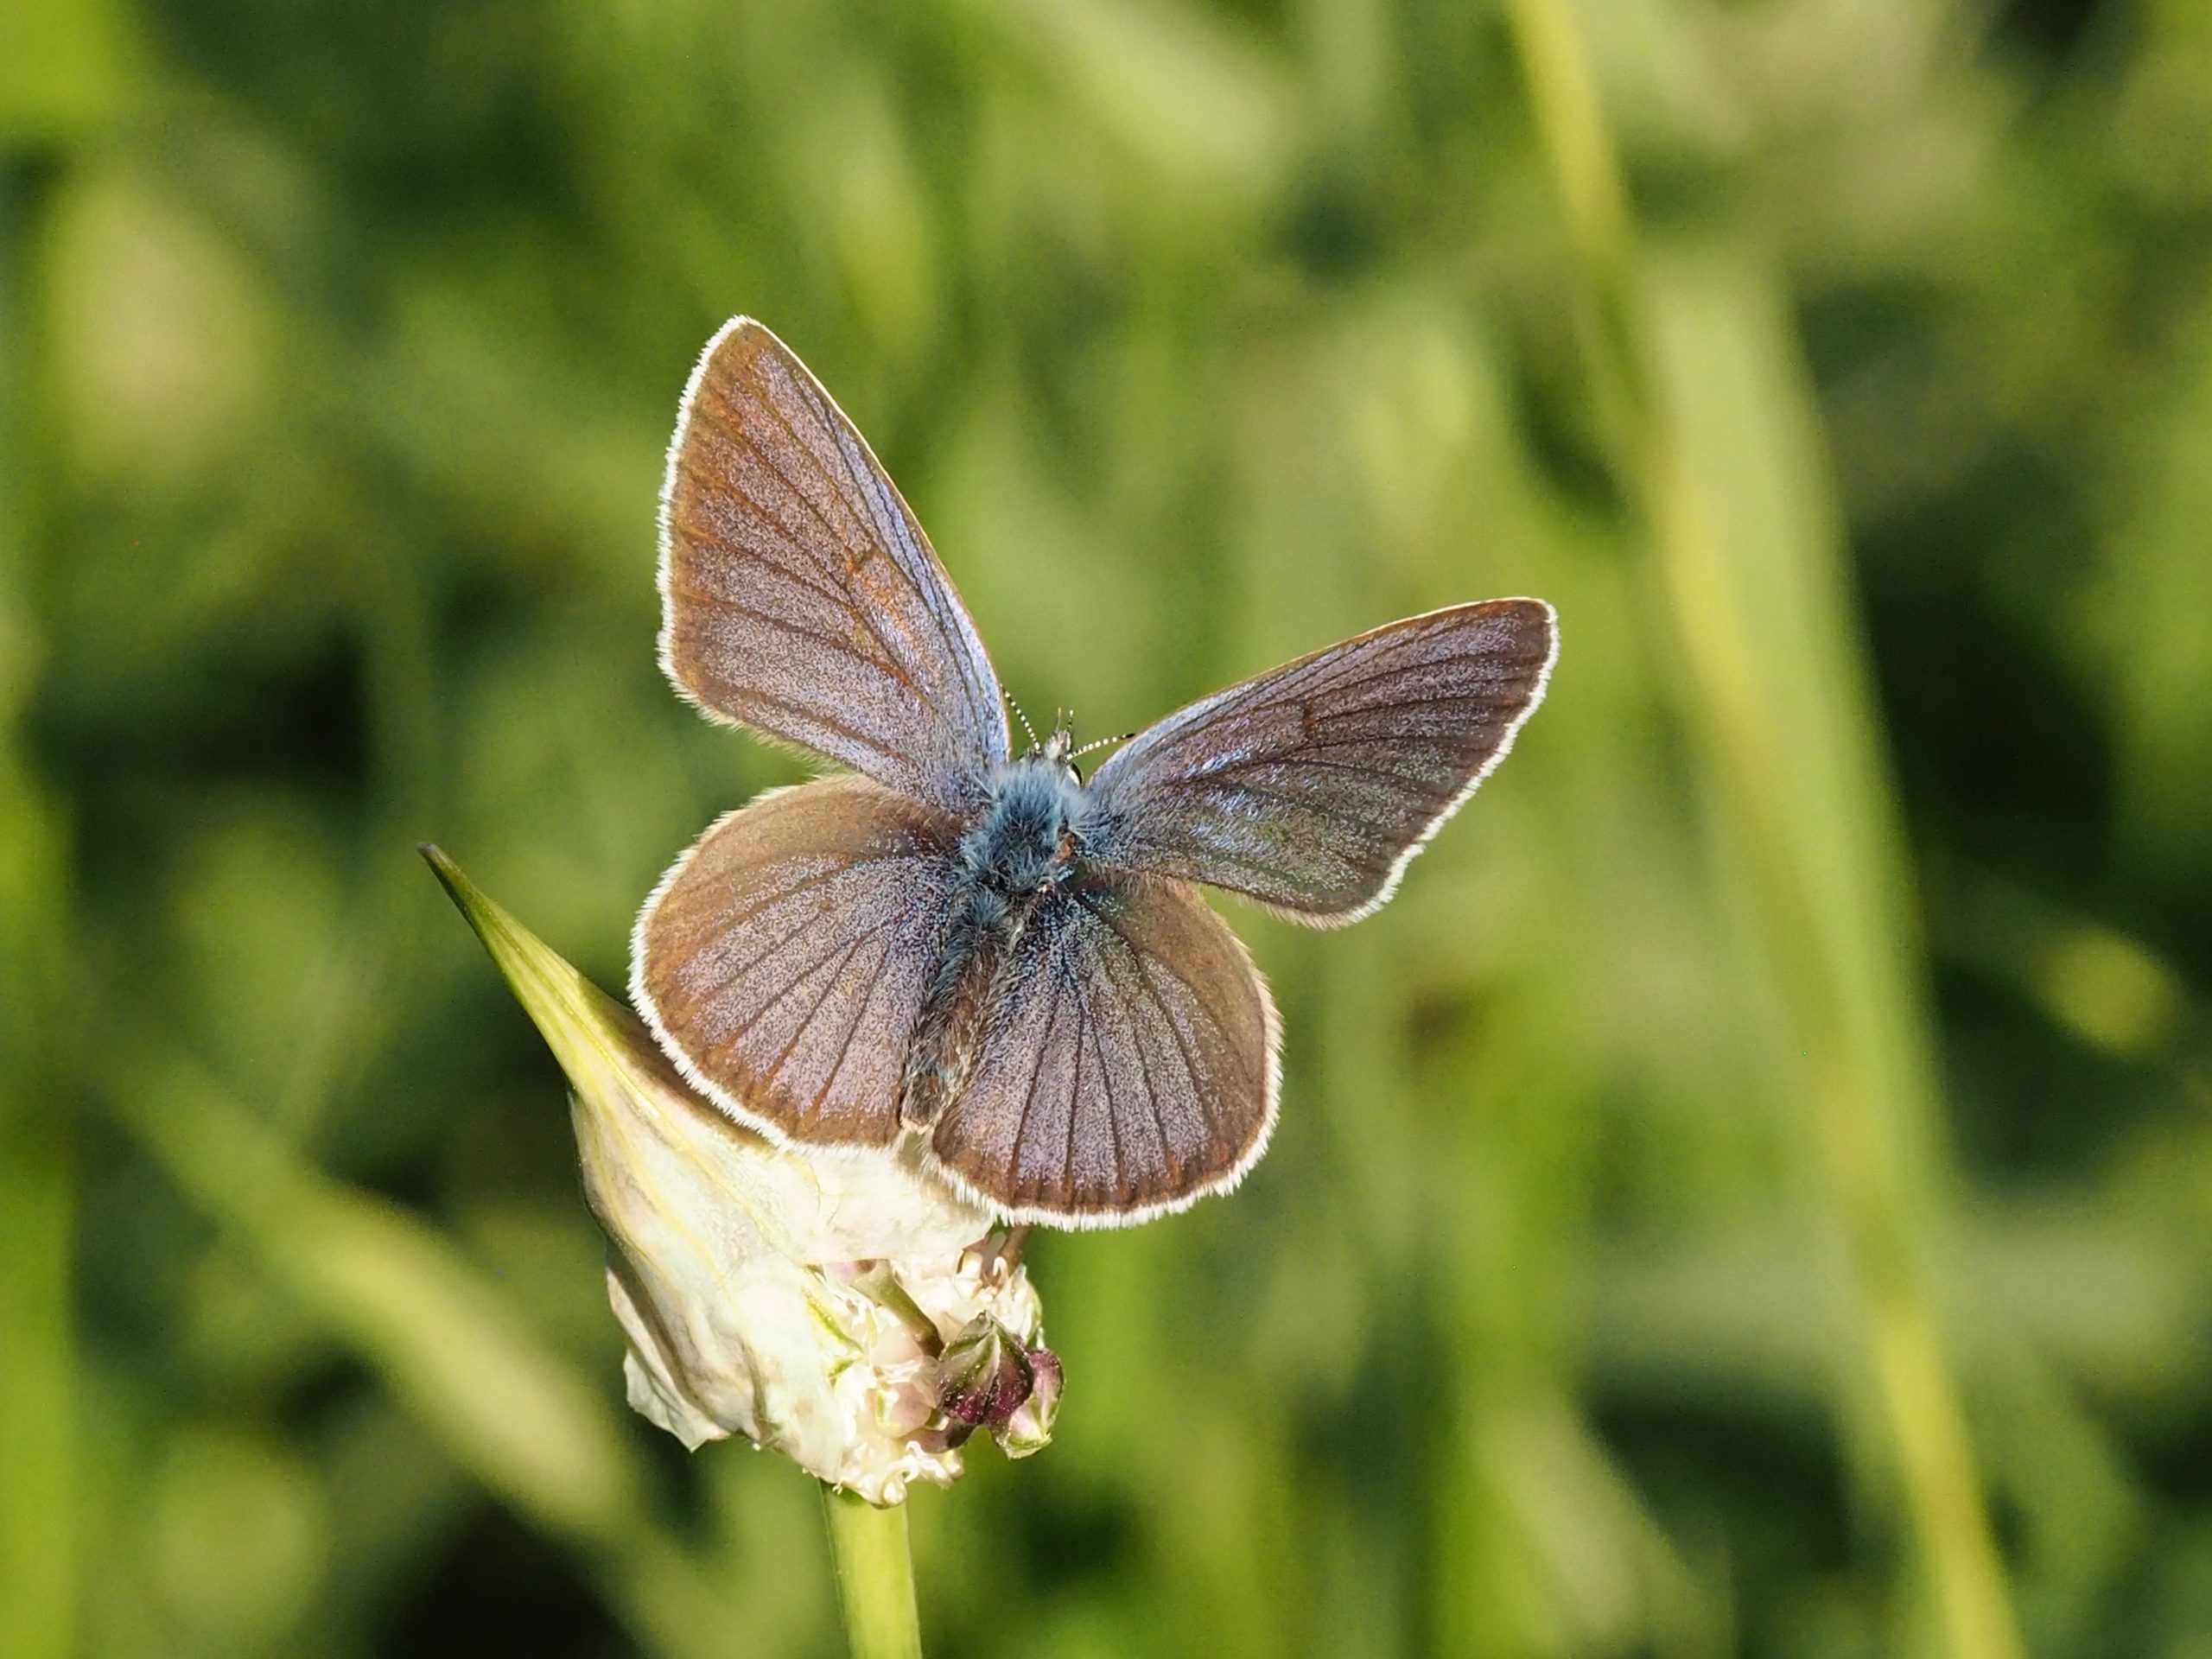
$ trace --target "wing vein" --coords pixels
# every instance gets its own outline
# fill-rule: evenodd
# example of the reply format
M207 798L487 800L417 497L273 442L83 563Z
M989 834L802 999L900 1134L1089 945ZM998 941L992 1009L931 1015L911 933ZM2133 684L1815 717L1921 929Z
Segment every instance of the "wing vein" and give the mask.
M1195 780L1185 787L1239 791L1283 803L1295 810L1341 823L1361 833L1363 838L1370 841L1382 838L1376 832L1387 827L1376 824L1372 820L1338 808L1325 806L1281 790L1241 778L1236 781L1218 784L1214 778Z
M733 599L694 590L685 596L708 605L733 612L780 632L810 640L825 648L842 653L864 666L897 680L911 689L916 682L897 663L890 663L860 650L849 640L791 622Z
M1118 1007L1122 1017L1126 1046L1135 1062L1130 1070L1145 1095L1145 1117L1152 1125L1153 1137L1160 1149L1162 1163L1173 1179L1179 1177L1182 1163L1168 1145L1166 1126L1160 1111L1158 1098L1146 1066L1143 1046L1138 1036L1135 1021L1125 997ZM1109 982L1115 978L1111 968L1104 969ZM1112 987L1121 992L1122 984ZM1102 968L1107 960L1102 956Z
M1109 920L1105 923L1128 953L1132 967L1161 1018L1174 1043L1191 1087L1192 1096L1212 1135L1220 1134L1220 1122L1209 1101L1201 1075L1192 1058L1179 1023L1158 990L1147 967L1145 955Z
M740 486L733 483L722 486L741 501L757 521L775 531L783 546L797 557L797 563L785 562L760 549L747 548L747 555L770 573L842 614L851 615L864 625L884 652L884 661L906 674L906 665L893 653L888 641L869 624L870 619L855 607L851 591L823 583L817 574L825 568L822 560L809 550L806 543L790 532L766 507ZM734 602L690 582L682 586L685 596L725 603ZM782 628L792 626L779 619L765 618L772 626ZM686 534L697 533L686 525ZM671 582L672 593L678 583Z
M845 605L849 595L810 579L808 573L823 569L823 562L809 540L790 526L785 514L763 499L746 480L709 470L705 462L688 454L678 460L678 468L692 479L704 496L728 496L740 502L753 523L772 532L779 549L796 557L798 564L779 562L754 547L746 550L766 566L833 604ZM743 444L746 454L761 460L763 469L777 479L801 505L813 511L798 487L764 459L759 448L709 411L710 423L721 425L734 444ZM849 556L852 550L832 529L830 532ZM707 505L702 500L690 504L695 512ZM813 515L828 528L817 511Z
M732 431L727 423L710 410L710 416L753 454L786 489L843 551L849 563L862 563L872 554L881 554L888 560L888 552L868 541L866 527L854 513L855 529L861 536L857 543L839 531L793 477L784 470L779 457L744 435ZM835 498L844 499L805 442L769 398L760 398L759 403L783 429L814 468L817 476ZM859 620L874 639L888 660L899 661L899 654L877 626L874 616L855 603L849 588L836 593L835 601ZM793 544L803 549L804 544L791 536ZM738 493L750 502L752 498L741 489ZM771 519L782 528L781 518Z
M817 406L810 389L799 382L791 389L807 402L853 490L849 494L839 489L820 458L773 401L766 399L771 414L810 460L823 484L842 503L863 539L862 553L881 556L894 570L928 615L950 657L953 671L966 683L973 669L965 652L952 640L939 607L950 588L941 569L931 573L940 591L935 594L894 551L892 543L911 554L916 551L908 543L906 515L875 499L877 493L864 482L849 451L842 422L833 410ZM963 686L969 695L969 718L962 721L967 735L981 737L974 729L975 688L971 682ZM892 650L870 618L868 626L887 653ZM917 659L923 654L918 641L908 639L905 643ZM877 486L889 485L878 467L875 480ZM849 556L855 550L846 543Z
M883 967L888 957L896 936L891 929L882 930L883 947L877 956L874 970L868 978L867 992L861 996L841 1043L836 1058L828 1069L808 1108L810 1114L817 1112L842 1073L855 1036L863 1023L880 987Z
M819 924L823 918L819 911L804 916L796 925L751 957L723 972L716 981L694 998L695 1004L714 1001L739 978L754 970L760 963ZM747 924L772 905L803 893L849 874L853 867L849 864L778 893L733 917L730 925L734 927Z
M1090 1027L1089 1007L1079 979L1071 976L1070 988L1077 1020L1071 1049L1072 1065L1061 1166L1070 1192L1077 1187L1075 1158L1077 1131L1082 1103L1084 1046Z
M1121 1128L1116 1107L1117 1098L1097 1031L1103 1021L1090 1021L1089 996L1079 990L1086 1014L1086 1024L1090 1032L1091 1049L1096 1065L1096 1078L1103 1098L1103 1106L1107 1122L1115 1169L1115 1190L1117 1198L1131 1191L1121 1141Z
M1051 994L1046 1030L1037 1046L1036 1054L1011 1146L1011 1154L1014 1171L1019 1173L1027 1127L1034 1103L1037 1087L1058 1020L1058 997L1055 988Z
M811 961L800 971L791 976L785 988L754 1009L744 1020L723 1036L718 1046L726 1051L767 1015L804 986L808 979L838 953L838 945L833 944L830 949ZM844 947L848 954L858 943L855 942Z
M965 648L971 641L955 641L942 599L950 584L943 580L926 586L904 562L893 557L890 560L931 618L940 639L969 693L969 734L983 739L988 734L973 730L975 722L989 701L986 690L975 677L974 651ZM868 499L880 531L894 534L918 564L925 557L934 565L934 555L912 542L918 535L895 499L887 496L890 480L877 468L873 483L864 483L846 444L840 441L835 445L846 474L856 490ZM932 594L930 585L941 590Z
M823 976L823 987L762 1078L764 1084L772 1084L814 1024L832 993L837 988L843 970L865 940L866 935L857 935L846 945L835 967ZM826 955L821 962L828 962Z
M811 706L750 687L733 688L741 705L746 702L801 716L857 746L899 762L909 759L900 750L875 739Z

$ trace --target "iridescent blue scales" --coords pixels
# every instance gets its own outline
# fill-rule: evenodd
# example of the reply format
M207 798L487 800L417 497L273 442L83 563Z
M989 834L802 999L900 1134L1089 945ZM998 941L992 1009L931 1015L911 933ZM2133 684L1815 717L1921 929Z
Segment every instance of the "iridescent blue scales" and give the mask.
M670 871L643 910L633 938L632 997L685 1074L734 1117L776 1137L809 1144L884 1147L912 1136L950 1180L1010 1219L1078 1226L1134 1224L1233 1185L1263 1152L1276 1112L1278 1026L1271 999L1243 947L1190 884L1217 886L1319 926L1354 921L1387 900L1410 858L1497 764L1542 695L1557 645L1551 607L1524 598L1453 607L1386 626L1195 702L1134 738L1084 782L1065 732L1014 755L995 671L916 519L858 434L795 356L760 325L739 318L710 342L684 392L662 503L663 663L679 690L707 712L854 770L766 796L719 821Z

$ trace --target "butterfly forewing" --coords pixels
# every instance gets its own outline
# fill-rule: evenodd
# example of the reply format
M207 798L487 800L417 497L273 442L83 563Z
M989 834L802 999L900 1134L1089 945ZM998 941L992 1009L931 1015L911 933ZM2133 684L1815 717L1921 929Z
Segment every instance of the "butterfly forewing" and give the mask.
M1145 1219L1233 1184L1260 1154L1273 1122L1276 1094L1274 1012L1264 984L1240 943L1192 889L1174 880L1140 877L1083 880L1048 899L1019 940L967 1089L936 1127L931 1147L942 1165L1013 1218L1077 1225L1118 1225Z
M947 811L965 810L980 801L989 767L1006 759L1008 741L998 684L974 627L915 518L855 429L797 358L759 323L738 318L710 342L688 387L670 454L662 512L663 662L681 689L709 711L810 749Z
M835 777L774 793L718 822L671 872L640 917L633 942L632 993L638 1006L689 1074L734 1116L806 1141L884 1146L898 1137L898 1080L910 1035L943 945L952 878L950 828L934 812L859 777Z
M1508 600L1461 606L1400 621L1319 652L1192 704L1141 734L1099 769L1090 852L1103 865L1197 880L1251 896L1302 920L1327 924L1355 919L1386 899L1407 860L1495 765L1541 696L1556 644L1552 609L1538 600Z

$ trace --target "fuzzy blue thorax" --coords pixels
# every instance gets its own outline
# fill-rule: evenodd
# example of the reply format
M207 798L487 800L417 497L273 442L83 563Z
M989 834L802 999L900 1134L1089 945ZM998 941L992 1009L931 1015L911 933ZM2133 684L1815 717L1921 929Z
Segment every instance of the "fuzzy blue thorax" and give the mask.
M1000 768L992 779L990 803L981 819L962 838L957 855L960 871L981 888L1010 899L1046 892L1074 873L1080 841L1077 828L1087 803L1083 779L1065 757L1065 740L1056 736L1052 742Z

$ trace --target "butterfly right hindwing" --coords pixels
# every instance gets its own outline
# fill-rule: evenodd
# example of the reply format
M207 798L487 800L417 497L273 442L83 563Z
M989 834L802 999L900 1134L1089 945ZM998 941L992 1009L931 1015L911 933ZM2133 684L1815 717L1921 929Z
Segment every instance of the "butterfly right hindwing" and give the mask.
M1277 1016L1264 983L1241 943L1187 885L1159 878L1081 879L1045 901L1018 941L967 1088L936 1127L931 1147L941 1165L1012 1218L1071 1225L1123 1225L1175 1209L1234 1184L1263 1151L1277 1105Z

